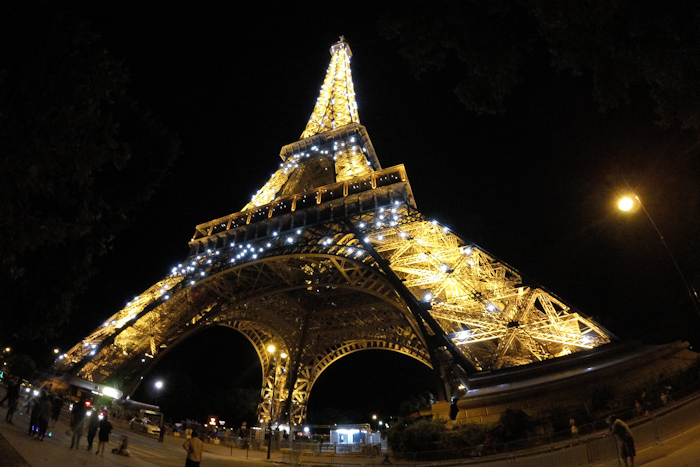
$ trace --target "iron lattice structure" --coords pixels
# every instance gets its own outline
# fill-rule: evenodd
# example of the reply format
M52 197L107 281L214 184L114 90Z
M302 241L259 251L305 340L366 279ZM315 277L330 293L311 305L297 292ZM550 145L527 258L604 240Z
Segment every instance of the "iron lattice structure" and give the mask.
M144 292L69 351L60 367L93 382L106 382L110 377L124 379L127 394L134 390L140 379L174 346L210 326L226 325L245 335L257 351L264 372L259 413L261 423L281 422L302 424L313 383L329 365L348 354L367 349L384 349L407 355L434 369L441 399L457 394L473 372L510 367L562 356L609 342L612 335L543 289L524 285L518 272L417 210L404 165L381 168L365 127L360 125L350 69L351 50L343 38L331 48L331 61L315 108L300 140L281 148L281 166L241 211L197 226L187 259L162 280Z

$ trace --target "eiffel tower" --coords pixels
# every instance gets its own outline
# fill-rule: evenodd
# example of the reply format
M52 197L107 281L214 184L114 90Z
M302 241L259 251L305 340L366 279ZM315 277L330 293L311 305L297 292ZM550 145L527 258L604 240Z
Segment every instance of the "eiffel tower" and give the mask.
M383 349L412 357L434 370L439 398L444 401L468 389L470 375L555 358L608 343L613 336L545 290L524 284L517 271L418 211L404 165L382 168L365 127L360 124L350 67L351 49L343 37L330 48L331 59L315 108L299 140L281 148L279 168L241 211L196 226L187 258L167 276L134 299L68 352L58 368L96 384L115 379L123 380L126 395L134 391L140 380L172 347L210 326L229 326L244 335L256 349L264 374L258 416L261 423L302 424L313 385L324 370L343 356L367 349Z

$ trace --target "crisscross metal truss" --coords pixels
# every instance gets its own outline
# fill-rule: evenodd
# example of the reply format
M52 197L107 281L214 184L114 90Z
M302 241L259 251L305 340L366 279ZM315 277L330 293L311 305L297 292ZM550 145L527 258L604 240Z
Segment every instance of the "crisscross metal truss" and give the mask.
M191 258L158 287L152 287L69 352L64 365L74 364L79 377L102 383L112 375L135 383L170 349L193 333L212 325L229 325L244 334L256 348L262 364L264 377L259 416L265 423L272 416L297 423L304 421L306 404L313 384L322 372L337 359L356 351L367 349L381 349L399 352L431 366L430 354L417 324L404 302L382 273L366 246L343 223L312 227L259 239L254 242L228 245L224 248ZM273 343L277 350L273 356L267 349Z
M245 334L257 350L264 371L259 420L280 419L302 424L311 388L321 373L337 359L356 351L375 348L400 352L433 367L449 353L438 340L436 349L429 348L427 332L442 338L478 371L526 364L597 346L611 339L605 331L542 289L524 286L518 273L474 245L469 245L437 222L427 220L409 204L396 202L341 220L229 245L197 255L173 270L173 274L135 299L69 353L65 364L73 364L81 377L100 383L115 374L136 384L160 356L187 337L211 325L227 325ZM400 288L423 303L435 325L427 328L422 318L411 311ZM446 375L443 362L439 370L447 387L461 376ZM271 343L277 350L273 354L266 349ZM446 367L455 367L454 358Z
M489 370L525 364L569 354L578 350L588 349L610 341L608 333L590 320L573 311L565 304L543 289L524 286L518 273L474 245L467 244L445 227L414 214L414 220L406 222L405 211L392 206L380 209L374 219L366 222L365 239L390 265L391 269L417 298L431 304L430 315L436 319L445 334L474 366L477 370Z

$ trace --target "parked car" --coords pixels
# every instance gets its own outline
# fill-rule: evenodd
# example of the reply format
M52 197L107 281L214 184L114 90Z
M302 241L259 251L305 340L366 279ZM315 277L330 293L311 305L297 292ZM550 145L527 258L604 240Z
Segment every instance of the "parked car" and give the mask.
M151 422L147 419L133 418L129 423L130 428L135 431L142 432L151 435L158 435L160 432L160 428L156 425Z

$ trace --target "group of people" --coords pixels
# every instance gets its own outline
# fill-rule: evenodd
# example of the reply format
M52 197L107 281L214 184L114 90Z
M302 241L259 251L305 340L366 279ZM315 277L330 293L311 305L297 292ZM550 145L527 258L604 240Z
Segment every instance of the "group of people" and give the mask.
M48 432L49 422L54 411L54 397L49 395L46 390L42 388L39 392L39 395L34 397L31 405L29 429L28 433L31 437L41 441L43 441Z
M98 444L96 454L104 454L104 449L113 428L106 413L98 414L95 410L89 409L84 398L74 405L68 430L71 437L71 448L78 448L85 427L87 424L87 432L88 450L92 449L94 438L98 436ZM41 441L49 434L49 424L51 420L58 421L63 404L63 399L58 395L51 392L51 386L40 388L37 394L27 400L23 407L30 416L28 431L28 436ZM18 411L21 397L21 383L17 377L11 377L8 383L6 395L0 402L0 406L4 406L6 400L8 404L5 420L12 425L14 413Z
M113 428L107 413L99 413L89 407L85 399L81 398L79 402L75 404L71 414L71 418L69 428L69 432L71 436L71 443L70 448L79 449L80 441L82 437L85 426L87 424L87 450L91 450L96 436L98 437L98 444L96 454L104 455L104 450L106 445L109 441L109 436Z
M52 392L50 386L40 388L39 393L29 399L22 407L30 416L29 435L38 440L43 440L48 433L49 422L58 420L63 403L62 398ZM14 413L18 412L22 386L17 377L11 377L8 383L6 395L0 402L0 406L4 406L6 400L8 403L5 420L12 425Z
M619 450L620 456L626 467L634 467L634 457L636 456L635 443L632 433L627 424L616 416L611 414L607 419L609 429L606 435L611 435L615 436ZM579 430L573 418L569 420L573 444L579 443Z
M6 381L6 395L0 402L0 406L4 407L7 401L7 411L5 419L9 424L14 424L13 419L14 414L19 410L30 415L28 435L35 439L43 441L46 435L50 435L49 426L51 420L57 421L64 403L62 397L52 392L50 384L41 388L20 407L22 391L22 384L17 377L9 377ZM107 412L97 412L84 396L80 401L74 404L70 416L69 427L67 432L71 440L70 449L79 449L81 439L85 431L87 436L87 450L91 451L96 437L98 441L96 454L104 456L104 451L113 428ZM193 439L188 441L188 462L198 462L187 465L197 466L203 449L202 441L194 434ZM112 449L113 453L126 456L131 455L128 446L128 438L123 436L119 447Z

